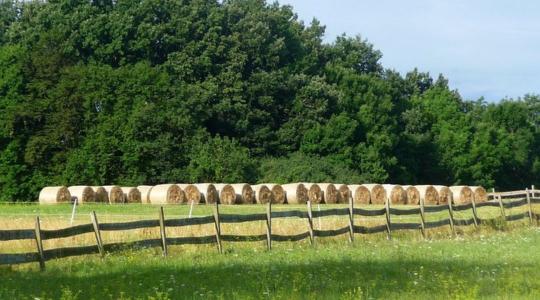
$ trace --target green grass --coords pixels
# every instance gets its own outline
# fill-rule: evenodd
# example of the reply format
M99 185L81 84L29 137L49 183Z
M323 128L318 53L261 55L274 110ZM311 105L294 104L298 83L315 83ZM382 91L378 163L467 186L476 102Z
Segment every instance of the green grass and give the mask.
M536 298L540 297L540 229L525 226L508 232L492 232L489 236L478 234L463 238L429 241L403 239L388 241L381 239L359 239L352 245L336 240L320 240L313 249L307 242L276 244L272 251L266 251L260 243L224 244L226 252L220 256L212 245L200 247L198 252L189 251L181 247L172 247L169 258L161 258L159 249L130 250L108 255L103 259L96 256L49 261L45 272L40 272L35 265L0 269L0 299L192 299L270 298L281 299L367 299L373 298L406 299Z
M316 247L311 247L307 240L295 243L274 243L273 251L267 251L263 242L247 243L224 243L225 254L217 254L215 245L175 246L169 249L170 257L162 258L160 249L131 249L108 254L102 259L96 255L48 261L46 271L40 273L36 263L10 267L0 266L0 299L220 299L243 298L302 299L371 299L375 298L406 299L540 298L540 228L528 226L526 220L511 223L501 222L481 226L477 231L473 226L457 228L458 236L453 238L448 226L428 230L428 240L424 241L418 231L397 231L392 233L393 241L387 241L384 233L369 235L356 235L355 244L349 244L345 235L335 238L316 238ZM18 205L0 205L0 224L14 228L32 228L34 215L41 215L44 227L67 227L72 207L68 205ZM111 221L157 218L157 207L145 205L84 205L79 207L76 223L89 223L88 213L95 210L99 218ZM253 232L264 233L264 224L255 222L235 225L225 229L229 234ZM35 251L35 242L28 241L23 243L0 242L0 252ZM265 211L265 206L251 205L247 206L221 206L221 213L259 213ZM297 233L307 230L305 220L283 219L275 222L275 226L288 224L289 229ZM189 206L165 206L165 213L168 218L188 215ZM497 217L501 212L496 208L483 208L478 211L481 218ZM323 229L342 226L337 217L322 218ZM384 217L369 218L356 216L356 225L365 225L367 220L384 223ZM212 214L212 206L195 206L194 215ZM419 221L419 216L392 216L394 222ZM85 240L66 240L68 245L75 246L84 241L93 243L93 236L88 235ZM137 231L132 231L128 234L117 236L122 240L137 240ZM428 219L433 220L449 217L447 212L429 214ZM305 206L275 206L276 210L305 209ZM471 212L458 212L456 218L469 218ZM147 238L158 233L154 230L145 233ZM179 229L175 234L184 234L187 229ZM212 235L212 226L208 225L208 232Z

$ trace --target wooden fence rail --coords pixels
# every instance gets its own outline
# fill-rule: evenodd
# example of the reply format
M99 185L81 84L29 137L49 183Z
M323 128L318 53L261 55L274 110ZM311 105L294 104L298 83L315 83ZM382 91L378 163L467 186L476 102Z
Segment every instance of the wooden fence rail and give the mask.
M314 244L315 238L328 237L349 234L349 241L353 242L354 234L368 234L386 232L390 240L393 231L402 230L421 230L422 236L426 236L425 230L449 225L454 235L456 226L465 226L485 224L497 219L509 222L528 218L532 224L535 219L538 225L540 214L533 213L532 204L540 204L540 198L535 197L540 191L528 190L516 192L507 192L506 195L524 195L525 198L503 199L502 195L496 195L492 201L457 205L450 204L446 205L426 206L421 202L418 207L404 209L391 207L388 199L383 209L369 209L355 208L351 199L348 207L313 211L308 201L307 210L272 211L272 205L268 203L266 213L250 214L225 214L219 212L219 204L215 205L213 215L200 217L173 219L165 219L162 206L159 210L159 218L155 220L146 220L117 223L99 223L95 211L91 215L91 223L54 230L44 230L40 228L40 220L37 216L35 229L7 230L0 230L0 241L25 240L35 240L37 249L36 253L14 253L0 254L0 265L10 265L34 262L39 262L41 269L45 268L45 262L52 259L91 254L102 254L127 247L161 247L165 256L168 254L167 246L193 244L216 244L220 253L222 252L222 242L243 242L266 241L267 247L270 251L273 242L297 241L308 239ZM155 227L160 227L160 238L126 242L104 244L101 237L101 231L121 231ZM94 232L96 239L96 245L47 249L43 249L43 240L71 237ZM264 221L266 225L266 233L255 235L237 235L221 234L221 223L242 223ZM298 218L307 220L307 231L293 235L280 235L272 233L272 220L281 218ZM191 226L205 224L215 224L215 235L195 237L167 237L165 228ZM347 216L348 225L339 229L322 230L313 228L314 219L330 216ZM355 224L354 216L372 217L377 216L385 216L386 224L368 227ZM500 207L502 216L492 219L479 219L476 210L482 207ZM406 215L419 215L421 223L392 222L391 215L401 216ZM448 211L448 218L436 221L425 221L426 214ZM473 209L473 217L468 219L455 219L454 211L463 211ZM521 213L507 215L506 209L527 206L527 211Z

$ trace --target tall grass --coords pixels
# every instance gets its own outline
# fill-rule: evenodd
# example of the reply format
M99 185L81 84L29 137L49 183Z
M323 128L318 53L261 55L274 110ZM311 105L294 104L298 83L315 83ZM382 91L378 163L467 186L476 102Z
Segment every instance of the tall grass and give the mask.
M192 247L177 246L171 247L168 258L161 257L159 249L136 249L108 255L102 259L97 256L71 258L48 262L46 271L40 272L35 264L0 269L0 299L261 299L373 299L377 298L400 299L458 299L491 298L512 299L516 298L537 299L540 295L540 229L523 226L510 231L482 232L450 239L424 241L407 236L388 241L382 237L359 239L352 245L340 240L330 239L320 240L313 248L306 242L276 244L272 251L266 251L263 245L258 243L224 244L225 254L218 255L213 245Z

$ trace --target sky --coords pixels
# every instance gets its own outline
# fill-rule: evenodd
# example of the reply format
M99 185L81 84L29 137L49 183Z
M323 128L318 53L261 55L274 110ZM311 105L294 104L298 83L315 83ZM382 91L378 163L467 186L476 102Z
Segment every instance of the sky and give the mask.
M435 78L441 73L448 79L452 89L457 89L465 100L475 100L483 96L489 102L498 101L506 97L517 98L529 93L540 94L540 0L476 0L472 1L458 0L412 0L408 1L372 0L278 0L280 4L292 5L300 20L309 25L314 17L326 26L325 42L333 42L337 36L345 33L349 36L359 35L371 43L383 53L382 64L387 68L396 70L403 74L416 68L424 72L428 72Z

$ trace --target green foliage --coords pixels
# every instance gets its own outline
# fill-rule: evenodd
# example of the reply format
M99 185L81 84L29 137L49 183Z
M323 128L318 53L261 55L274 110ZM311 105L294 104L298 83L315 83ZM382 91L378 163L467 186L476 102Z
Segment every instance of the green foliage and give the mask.
M0 200L35 200L42 186L64 184L113 184L132 185L184 181L314 181L476 184L505 189L522 188L540 179L540 99L535 95L488 105L481 101L467 102L448 87L448 80L441 75L437 79L415 69L404 76L384 68L380 62L382 53L361 37L339 36L334 43L323 44L324 27L316 20L307 25L300 22L291 7L261 0L191 1L146 0L142 1L2 1L0 7ZM284 165L292 162L291 171L281 175Z
M287 157L277 158L268 158L261 160L259 171L261 175L259 182L291 183L289 182L325 182L348 183L362 182L364 179L361 175L348 167L349 166L337 157L327 156L323 157L311 155L307 155L296 152Z
M241 146L238 142L227 137L222 138L218 136L211 138L208 134L204 134L196 137L191 143L191 147L189 155L189 164L186 170L188 177L185 179L191 182L241 182L251 178L255 178L256 165L249 155L249 150L245 147Z

